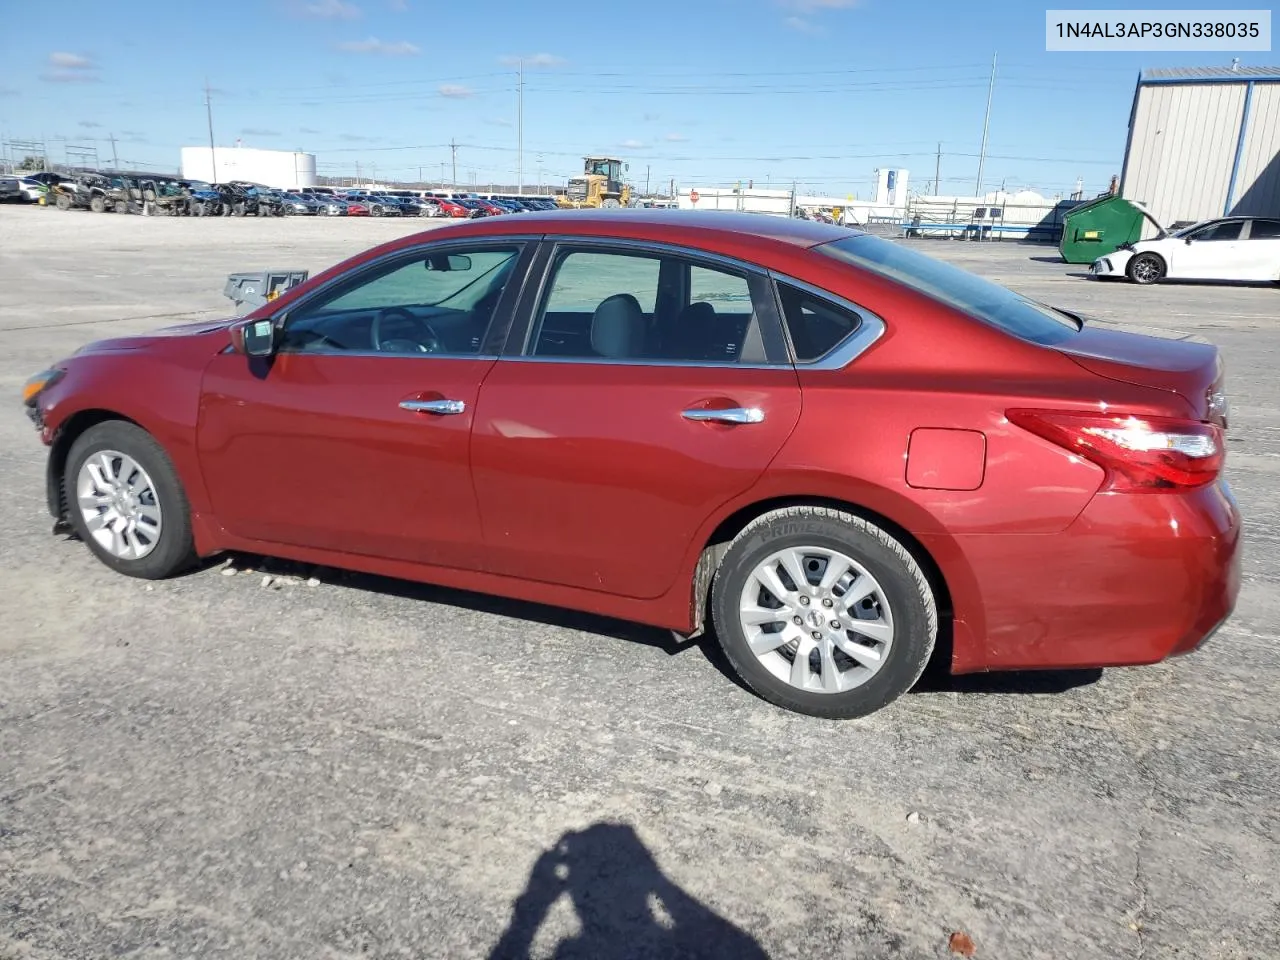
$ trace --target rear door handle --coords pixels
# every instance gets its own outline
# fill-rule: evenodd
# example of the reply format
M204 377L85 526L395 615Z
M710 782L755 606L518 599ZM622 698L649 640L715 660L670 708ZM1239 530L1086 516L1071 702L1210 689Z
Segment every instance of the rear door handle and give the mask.
M428 413L440 415L449 415L460 414L465 411L465 401L452 399L440 399L436 400L403 400L398 405L403 409L419 413Z
M764 422L765 417L764 412L758 408L740 408L702 409L687 409L681 413L684 418L692 421L725 423L730 424L752 424Z

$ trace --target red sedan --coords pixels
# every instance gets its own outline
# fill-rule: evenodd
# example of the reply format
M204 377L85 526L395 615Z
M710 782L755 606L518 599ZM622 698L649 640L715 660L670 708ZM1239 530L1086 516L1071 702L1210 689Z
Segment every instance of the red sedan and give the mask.
M430 582L626 618L693 635L711 627L734 669L760 696L794 711L849 718L880 708L913 686L938 646L954 672L1144 664L1195 649L1231 614L1239 588L1240 513L1222 476L1226 414L1222 363L1214 346L1106 331L893 242L832 225L727 213L579 211L473 221L392 241L325 271L243 318L94 343L28 382L24 399L49 449L48 504L108 567L135 577L166 578L219 551L246 551Z

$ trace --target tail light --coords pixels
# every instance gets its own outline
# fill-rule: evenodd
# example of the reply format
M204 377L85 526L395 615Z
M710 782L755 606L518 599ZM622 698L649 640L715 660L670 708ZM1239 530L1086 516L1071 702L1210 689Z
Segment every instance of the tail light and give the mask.
M1222 470L1225 454L1222 428L1215 424L1183 419L1145 416L1103 415L1050 410L1019 410L1009 410L1006 415L1012 423L1099 465L1108 473L1102 490L1133 493L1175 492L1204 486L1214 481Z

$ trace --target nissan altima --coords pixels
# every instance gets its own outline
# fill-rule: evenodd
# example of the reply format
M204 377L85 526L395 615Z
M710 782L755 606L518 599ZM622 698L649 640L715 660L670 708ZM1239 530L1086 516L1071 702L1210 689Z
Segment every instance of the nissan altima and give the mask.
M29 380L23 402L47 446L47 505L108 568L136 578L168 578L221 551L243 551L428 582L643 622L693 637L708 631L747 686L778 706L823 717L851 718L878 710L911 688L934 655L953 672L1148 664L1198 648L1231 613L1239 590L1241 517L1223 473L1228 412L1223 362L1214 346L1111 331L940 262L907 245L829 224L724 212L605 210L485 218L393 240L320 273L243 317L94 342Z

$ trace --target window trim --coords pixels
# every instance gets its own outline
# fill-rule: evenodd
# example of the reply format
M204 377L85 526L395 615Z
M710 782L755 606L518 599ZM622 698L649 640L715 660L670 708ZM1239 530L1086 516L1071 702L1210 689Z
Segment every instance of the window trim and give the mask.
M356 281L389 265L395 270L399 262L479 248L511 245L519 248L513 273L499 299L477 353L392 353L374 350L301 352L281 349L277 351L280 355L318 357L351 357L420 360L497 360L512 326L514 314L530 274L530 266L540 238L535 235L519 234L445 238L387 252L349 270L336 275L269 317L279 339L288 325L290 316L348 281Z
M791 363L799 370L812 370L831 371L843 369L864 353L883 336L887 328L883 319L872 311L847 299L815 285L787 275L770 271L769 275L776 300L776 306ZM827 352L812 360L802 361L798 359L786 319L779 284L795 287L815 299L825 301L832 306L857 315L862 321L857 328L830 348Z
M542 238L525 281L523 292L505 349L499 359L520 362L610 365L617 366L656 366L682 368L778 370L793 364L769 271L759 265L727 256L667 242L591 235L549 234ZM553 268L559 251L566 247L601 252L616 250L622 254L677 257L698 266L744 274L752 296L752 307L768 361L756 364L678 360L660 358L623 360L598 357L568 357L538 356L531 353L533 331L537 315L554 274Z

